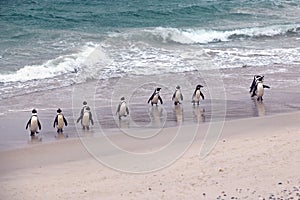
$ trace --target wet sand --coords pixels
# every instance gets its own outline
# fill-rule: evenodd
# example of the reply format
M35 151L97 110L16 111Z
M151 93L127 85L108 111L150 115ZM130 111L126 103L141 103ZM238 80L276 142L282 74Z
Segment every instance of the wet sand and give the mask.
M173 157L173 162L168 165L163 165L164 161L174 155L170 153L165 158L163 152L149 163L133 162L124 158L122 152L112 151L102 145L106 137L89 137L69 139L41 145L36 145L31 147L0 152L1 163L0 170L1 199L139 199L279 199L298 199L300 186L299 172L300 162L300 151L299 147L300 137L300 112L285 114L247 119L233 120L225 122L222 133L212 145L211 151L205 156L201 156L207 144L210 140L207 134L208 124L201 124L198 128L192 145L179 158ZM117 142L122 149L130 152L155 154L156 151L163 151L160 147L165 145L169 140L169 136L179 131L177 127L163 128L155 142L147 143L143 140L134 140L135 138L127 137L121 132L109 136L110 141ZM195 125L185 127L185 134L180 135L180 140L175 143L172 152L180 147L188 138ZM140 170L150 168L154 163L162 163L161 168L153 168L152 172L145 173ZM120 172L130 166L136 166L137 171L133 173ZM107 167L113 159L115 166ZM100 156L94 150L101 152Z

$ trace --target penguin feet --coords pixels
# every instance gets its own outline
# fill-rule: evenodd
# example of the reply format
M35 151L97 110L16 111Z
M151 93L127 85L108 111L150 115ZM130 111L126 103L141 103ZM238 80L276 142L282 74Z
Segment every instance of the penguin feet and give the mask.
M31 132L30 136L35 136L35 132Z

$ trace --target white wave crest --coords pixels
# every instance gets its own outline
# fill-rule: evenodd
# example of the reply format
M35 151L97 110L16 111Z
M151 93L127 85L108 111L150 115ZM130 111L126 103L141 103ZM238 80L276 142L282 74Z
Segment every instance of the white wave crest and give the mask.
M296 32L300 25L298 24L290 24L288 25L276 25L265 27L261 27L247 28L231 30L217 30L195 29L188 29L166 28L160 27L153 30L146 30L146 32L150 33L162 39L164 43L173 42L183 44L205 44L215 42L219 42L223 41L224 42L232 40L236 37L240 38L253 37L261 37L265 36L270 37L279 35L283 35L289 32Z
M4 83L9 82L23 82L33 80L52 78L64 74L77 72L83 66L92 61L89 58L94 52L98 45L90 43L80 49L78 53L67 55L60 56L54 59L46 61L46 62L40 65L27 65L15 72L10 74L0 74L0 82Z

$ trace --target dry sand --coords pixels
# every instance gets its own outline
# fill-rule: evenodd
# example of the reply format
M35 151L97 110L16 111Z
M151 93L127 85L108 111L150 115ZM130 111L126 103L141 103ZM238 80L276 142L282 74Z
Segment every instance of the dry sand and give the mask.
M69 139L47 144L37 145L31 147L0 152L1 165L0 170L0 176L1 188L0 199L111 199L265 199L300 199L300 112L272 116L230 121L226 122L222 134L214 148L205 158L200 159L199 154L203 140L203 135L199 134L193 144L183 156L171 165L160 170L148 173L135 174L120 172L104 166L90 155L78 139ZM171 134L177 128L167 128L163 131ZM144 148L135 146L130 144L131 148ZM200 128L199 132L207 127Z

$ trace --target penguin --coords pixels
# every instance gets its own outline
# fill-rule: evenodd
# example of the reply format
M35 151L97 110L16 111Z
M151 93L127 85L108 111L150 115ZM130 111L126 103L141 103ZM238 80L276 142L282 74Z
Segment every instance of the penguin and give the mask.
M61 133L62 135L63 131L63 128L64 124L66 127L68 123L67 122L67 121L62 113L62 110L60 108L57 110L57 114L54 121L53 125L54 129L56 125L57 127L57 133Z
M258 78L256 82L256 87L251 96L252 97L256 95L257 97L257 101L263 101L263 98L262 98L264 94L264 88L269 88L271 87L263 84L263 80L264 76L262 76Z
M254 77L252 83L250 87L250 89L249 93L252 93L251 97L255 96L256 91L257 87L256 86L259 79L263 79L264 77L265 76L258 75L254 75Z
M128 114L129 116L129 110L127 106L127 104L125 100L125 97L121 97L120 102L117 108L116 114L118 114L120 120L122 116L126 117Z
M85 129L89 130L90 123L90 121L93 126L94 124L92 117L92 114L90 110L90 107L87 106L84 111L82 115L78 118L77 122L77 124L80 120L84 131Z
M196 102L198 106L199 105L200 99L201 96L204 101L204 96L200 89L204 86L201 85L197 85L194 92L192 96L192 102L194 106Z
M159 100L162 105L163 103L163 101L159 94L159 93L161 89L162 88L156 88L152 95L151 96L148 101L148 103L151 102L152 107L154 103L155 104L156 104L157 107L158 103Z
M37 110L35 109L32 110L32 115L28 122L27 121L26 128L27 131L28 127L29 127L31 133L30 136L36 136L34 135L39 133L38 130L41 130L41 124L38 118L37 114Z
M183 96L181 92L180 87L178 84L175 89L175 91L172 97L172 101L174 101L174 105L181 104L180 100L181 101L183 101Z

